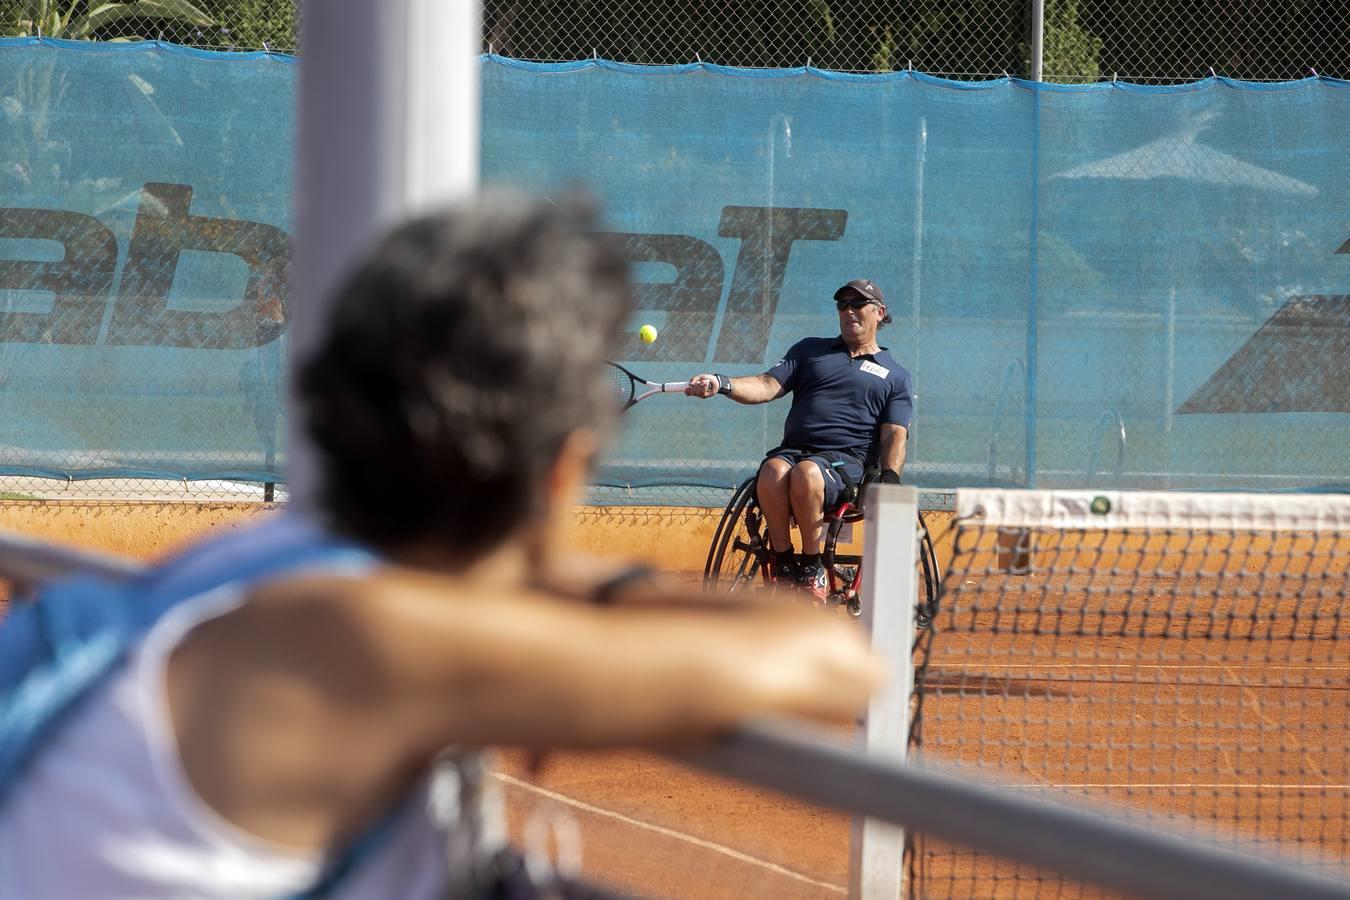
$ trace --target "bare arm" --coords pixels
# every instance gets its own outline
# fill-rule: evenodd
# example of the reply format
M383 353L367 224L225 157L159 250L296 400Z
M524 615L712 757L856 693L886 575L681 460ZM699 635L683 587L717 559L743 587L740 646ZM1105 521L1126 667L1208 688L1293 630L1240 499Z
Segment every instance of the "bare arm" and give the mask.
M406 725L426 746L500 744L531 747L600 746L665 743L709 736L755 714L786 714L838 721L851 720L876 682L875 664L855 629L824 622L807 610L763 607L707 611L643 608L599 609L558 604L551 599L458 603L450 615L410 599L408 607L396 613L406 631L390 643Z
M688 582L629 559L596 556L570 549L567 553L540 562L531 583L540 590L553 596L591 604L655 606L698 609L713 606L744 606L777 602L767 592L745 591L734 593L711 589L690 591Z
M654 607L594 608L510 588L470 590L438 576L392 569L365 578L309 577L264 587L243 606L195 629L171 657L168 680L170 714L184 768L198 795L229 821L264 837L300 846L325 846L389 806L444 747L497 745L542 748L655 745L706 738L754 715L777 714L848 722L881 679L880 668L857 629L798 607L766 606L698 610Z
M739 403L751 405L769 402L783 396L785 392L782 384L769 373L757 375L733 377L729 379L732 387L729 397ZM717 396L719 386L717 377L712 374L699 374L690 379L690 386L686 390L687 395L702 398Z
M879 459L882 468L893 471L898 475L902 474L906 454L907 440L907 429L899 425L884 422L881 426Z

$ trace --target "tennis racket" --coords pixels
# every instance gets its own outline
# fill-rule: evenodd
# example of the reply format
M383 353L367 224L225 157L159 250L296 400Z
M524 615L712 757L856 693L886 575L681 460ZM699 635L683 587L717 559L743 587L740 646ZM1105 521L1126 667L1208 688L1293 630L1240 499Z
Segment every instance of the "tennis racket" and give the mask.
M640 401L654 395L669 392L683 393L690 382L669 382L661 383L651 382L614 363L607 363L615 403L620 412L625 412Z

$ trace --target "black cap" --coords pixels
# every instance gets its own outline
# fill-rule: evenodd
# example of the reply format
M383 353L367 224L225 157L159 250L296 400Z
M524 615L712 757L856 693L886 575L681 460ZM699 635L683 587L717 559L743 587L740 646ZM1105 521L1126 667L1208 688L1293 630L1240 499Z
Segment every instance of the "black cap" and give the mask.
M866 299L870 300L879 305L884 305L884 298L881 290L875 283L868 279L855 279L850 281L835 292L834 301L840 300L844 294L850 291L855 292Z
M869 279L853 279L836 291L833 300L838 301L845 295L852 292L883 307L885 302L882 292L878 286ZM888 312L881 320L881 324L888 324L893 320Z

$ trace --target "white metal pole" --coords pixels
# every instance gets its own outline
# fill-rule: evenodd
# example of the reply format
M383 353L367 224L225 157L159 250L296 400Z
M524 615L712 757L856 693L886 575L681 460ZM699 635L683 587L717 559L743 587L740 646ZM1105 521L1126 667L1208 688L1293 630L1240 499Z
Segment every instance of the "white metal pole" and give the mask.
M1044 0L1031 0L1031 80L1039 82L1043 80L1044 32Z
M296 240L288 337L290 366L305 358L321 335L328 298L340 277L381 230L401 217L474 190L478 182L480 17L478 0L324 0L303 4L295 170ZM313 494L313 460L304 430L303 415L292 400L288 421L288 477L292 504L307 506Z
M1176 316L1176 290L1173 286L1169 291L1166 321L1166 370L1164 419L1165 423L1165 431L1170 433L1173 429L1174 403Z
M1032 98L1033 110L1033 135L1031 168L1029 296L1026 339L1026 414L1025 425L1026 487L1036 487L1038 464L1037 454L1038 446L1039 311L1039 265L1040 133L1040 93L1034 93ZM1040 83L1043 73L1044 0L1031 0L1031 79Z
M874 649L892 670L890 683L870 699L865 722L859 733L858 748L866 753L902 758L907 751L910 700L914 679L911 652L915 629L914 618L917 601L918 497L917 487L873 484L866 488L862 620ZM894 900L902 895L903 883L904 831L898 826L874 819L854 818L851 831L850 900Z
M924 197L926 152L928 135L926 117L919 118L916 150L915 205L912 268L912 315L911 326L913 349L909 364L912 373L920 373L920 355L923 345L921 337L921 311L924 213ZM911 456L919 456L920 449L913 432L918 428L918 439L922 439L923 430L919 426L919 406L917 396L912 398L911 424L908 450Z

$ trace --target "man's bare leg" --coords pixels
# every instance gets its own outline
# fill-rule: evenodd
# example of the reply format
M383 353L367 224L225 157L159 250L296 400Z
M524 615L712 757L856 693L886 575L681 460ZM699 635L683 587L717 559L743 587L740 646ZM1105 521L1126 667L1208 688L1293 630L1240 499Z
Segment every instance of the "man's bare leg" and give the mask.
M823 475L815 462L805 460L793 467L789 480L789 489L792 511L802 537L802 556L812 556L820 553L824 521L823 511L825 488Z
M757 496L760 508L764 516L771 548L777 552L788 552L791 548L790 519L792 510L789 491L789 479L792 466L786 460L775 458L766 461L760 469L757 482Z

